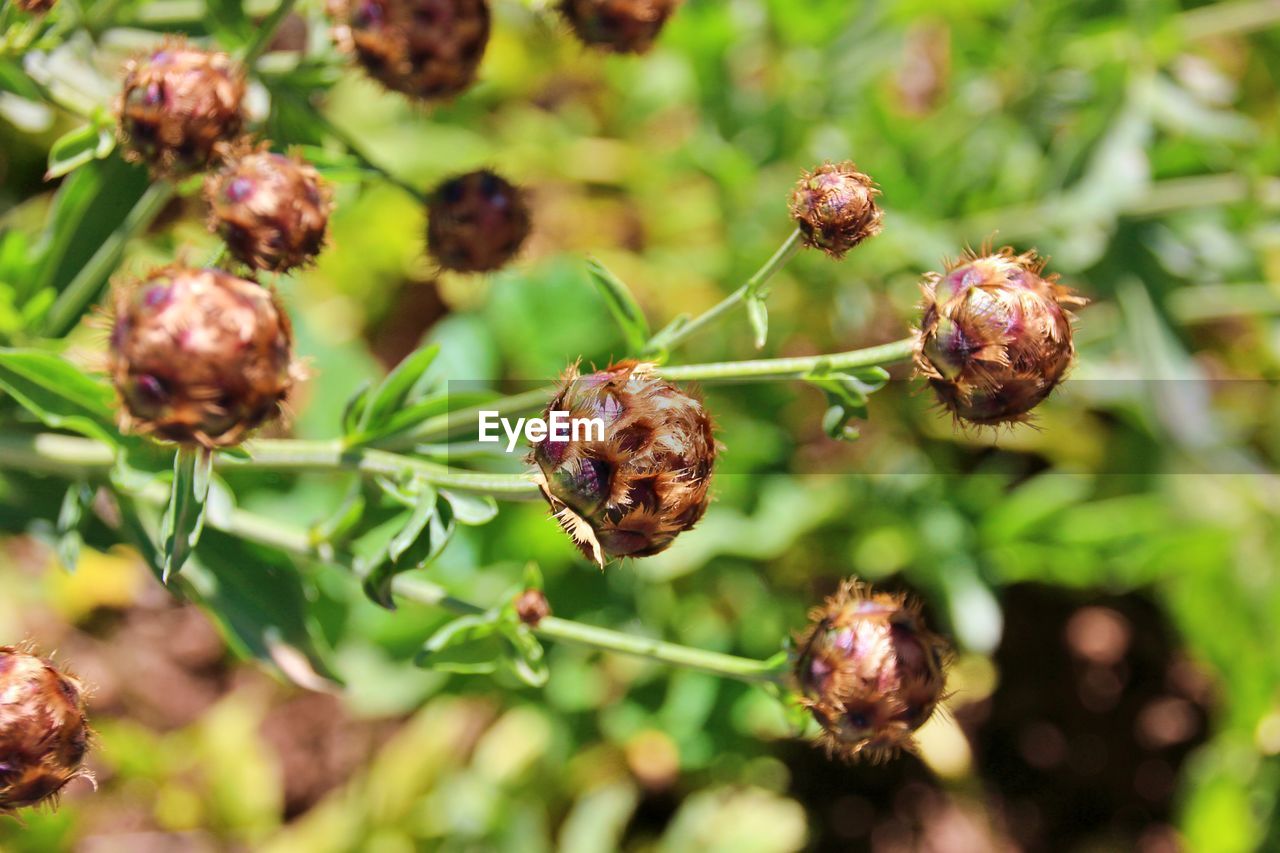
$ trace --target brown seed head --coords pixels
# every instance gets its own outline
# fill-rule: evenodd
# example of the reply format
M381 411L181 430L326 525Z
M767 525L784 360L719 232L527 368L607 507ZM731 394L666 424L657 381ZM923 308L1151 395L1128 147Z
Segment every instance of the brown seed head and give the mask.
M969 254L940 274L930 273L921 284L924 296L915 363L918 373L927 378L942 405L959 420L980 426L1020 422L1044 399L1063 378L1073 359L1072 315L1065 306L1085 303L1068 288L1058 284L1056 276L1043 276L1043 264L1033 251L1018 255L1007 247L995 253Z
M164 440L211 447L236 445L252 430L278 414L297 375L291 353L292 335L288 317L272 292L259 285L214 269L192 269L175 266L159 269L140 282L117 290L114 301L114 319L109 352L109 370L123 405L124 426Z
M207 182L205 192L211 208L210 227L221 235L236 258L247 265L261 270L284 272L312 261L323 247L332 206L328 187L312 166L301 160L263 150L255 150L235 158Z
M551 615L551 609L545 594L539 589L526 589L515 599L515 607L517 616L522 623L531 627L536 627L544 619Z
M49 662L13 646L0 646L0 813L53 800L67 783L78 777L93 778L81 765L89 744L90 732L86 719L84 687L77 679L60 671Z
M492 171L480 170L443 181L432 193L428 208L427 244L431 255L442 268L459 272L485 272L501 268L517 254L531 230L531 215L523 192Z
M882 212L875 201L880 192L870 177L859 171L853 163L848 161L838 164L827 163L812 172L806 172L796 186L790 200L790 212L802 233L807 246L820 249L835 259L841 259L850 250L881 231Z
M167 38L159 48L143 58L132 60L126 66L123 88L118 104L120 134L128 159L147 163L155 174L166 176L181 175L201 171L218 157L222 149L240 135L244 121L242 105L246 90L243 70L224 53L200 50L177 38Z
M701 518L709 502L709 484L717 450L709 417L699 402L656 376L651 365L627 361L584 377L571 367L547 411L567 411L570 419L599 418L605 424L604 441L544 441L536 443L529 460L538 464L540 485L558 521L585 553L603 567L609 558L650 556L666 549L680 532L690 529Z
M930 717L943 696L948 649L946 641L926 628L917 605L902 596L876 592L852 579L810 613L810 625L798 639L793 673L805 704L823 729L822 741L830 753L850 759L861 756L877 762L913 746L912 733Z
M339 42L353 53L368 74L390 89L423 100L448 99L473 84L490 35L490 16L488 0L337 0L332 11L339 23L336 33Z
M15 0L15 4L18 9L29 14L41 15L46 13L52 9L56 4L56 0Z
M679 0L562 0L559 7L561 13L577 36L584 44L605 50L621 53L643 53L650 49L668 19L679 5Z

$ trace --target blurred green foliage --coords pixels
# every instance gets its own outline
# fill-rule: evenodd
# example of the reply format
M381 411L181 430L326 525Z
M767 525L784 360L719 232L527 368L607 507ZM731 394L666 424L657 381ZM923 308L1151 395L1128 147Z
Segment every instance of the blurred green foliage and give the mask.
M1043 407L1036 426L997 435L960 433L901 381L875 396L859 443L836 444L822 433L823 395L796 383L707 389L726 449L708 517L665 555L597 572L582 561L539 505L507 505L487 527L460 528L429 577L467 599L498 603L536 560L556 614L758 658L772 655L812 605L846 575L912 586L962 651L952 702L971 737L982 727L962 713L987 701L999 677L987 660L1001 642L1005 588L1030 581L1094 594L1135 592L1155 602L1213 691L1211 729L1178 774L1173 821L1187 850L1238 851L1280 847L1280 536L1277 515L1280 205L1280 36L1273 4L1114 0L881 1L687 0L649 56L605 58L581 49L541 3L495 0L495 30L478 87L455 102L426 112L382 91L355 71L338 74L318 2L299 4L312 34L307 54L268 53L255 96L264 132L280 145L299 145L338 186L331 248L314 268L279 283L316 378L298 398L294 436L332 438L352 390L423 341L440 344L439 375L489 384L550 380L575 359L602 365L626 347L582 260L589 252L630 285L653 326L709 307L748 276L788 233L784 198L800 171L826 158L853 158L883 187L887 229L842 264L805 252L773 282L768 354L812 354L898 339L911 321L919 274L989 239L1037 249L1094 304L1080 316L1080 362L1069 385ZM306 626L343 682L343 704L359 718L412 716L349 781L291 824L282 826L281 772L257 733L267 700L250 690L232 690L203 717L168 732L112 715L97 720L102 803L135 803L148 825L207 850L243 844L267 850L558 849L787 850L838 837L826 809L868 778L837 770L822 799L799 797L798 764L780 743L798 731L787 707L747 686L552 644L547 686L415 670L411 658L447 617L427 607L375 608L337 568L301 565ZM163 29L215 37L230 50L247 41L234 2L63 2L51 18L52 33L23 59L0 50L0 339L82 355L103 343L87 322L57 344L31 333L146 185L115 153L81 166L55 188L40 183L49 147L81 120L41 106L27 74L75 80L90 103L107 104L119 60ZM423 214L414 199L360 167L317 114L354 137L371 160L416 186L471 167L493 166L532 190L538 230L518 266L485 279L438 276L422 253ZM80 593L20 569L10 548L0 637L35 631L20 603L50 600L92 634L96 613L136 602L103 579ZM238 505L295 523L327 518L348 491L344 477L228 474ZM94 796L74 791L60 811L0 824L6 850L68 849L108 824ZM1000 824L988 768L944 733L925 740L924 757L953 798ZM0 473L3 529L52 537L66 482ZM130 244L122 268L135 273L178 252L200 260L214 247L191 200L168 226ZM752 336L741 314L690 341L682 361L753 357ZM1133 849L1138 841L1103 819L1083 829L1076 849ZM205 566L209 577L254 583L233 550L227 567ZM110 540L90 529L82 562L102 559ZM236 651L261 654L230 633Z

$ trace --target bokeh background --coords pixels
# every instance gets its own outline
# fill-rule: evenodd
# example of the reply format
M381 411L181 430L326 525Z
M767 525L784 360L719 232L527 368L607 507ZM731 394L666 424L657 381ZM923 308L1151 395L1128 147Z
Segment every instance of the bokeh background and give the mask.
M33 639L94 683L97 791L76 783L57 809L0 820L0 847L15 851L696 850L1235 851L1280 849L1280 507L1277 363L1280 353L1279 6L1266 0L1207 4L1169 0L687 0L650 55L618 59L584 51L544 3L494 0L495 28L478 87L444 108L415 108L340 65L318 3L303 2L264 61L254 109L271 139L302 146L338 185L331 247L315 268L280 282L315 377L297 402L292 435L332 438L349 394L427 340L440 343L443 375L502 388L554 377L575 358L602 365L624 348L583 264L593 254L630 284L654 325L710 306L752 272L789 233L785 197L802 168L851 157L883 186L886 230L841 263L805 252L774 282L768 355L815 354L900 339L912 321L920 274L986 241L1036 249L1093 303L1081 313L1074 377L1029 426L995 434L958 432L899 367L852 444L823 435L821 393L793 384L707 388L726 450L708 517L665 555L598 571L583 562L539 505L505 505L495 523L461 532L428 573L451 590L486 603L510 594L528 560L540 563L556 614L758 658L774 654L816 602L849 574L922 595L932 622L958 645L948 710L923 730L921 753L880 766L843 766L799 738L794 709L749 686L553 644L546 687L414 669L412 655L447 616L424 606L380 611L338 569L303 564L313 628L347 687L334 693L305 692L249 660L216 617L166 594L128 548L90 541L73 575L59 567L51 537L63 484L42 491L0 472L0 640ZM57 185L42 182L49 146L78 120L25 98L14 74L52 68L94 103L107 103L121 59L171 29L237 47L239 3L62 0L89 22L34 58L0 54L0 244L8 252L57 251L74 270L95 245L42 245ZM318 115L347 132L377 164L423 188L456 171L493 166L531 191L537 233L516 266L489 278L438 276L423 252L424 213L412 197L361 168ZM325 517L346 493L343 477L237 477L229 482L242 505L298 523ZM187 195L127 254L124 276L183 253L197 261L213 249L198 197ZM102 182L96 216L107 233L146 183L114 154L61 181ZM680 361L754 357L741 314L689 342ZM21 342L23 282L0 278L0 334ZM100 349L102 335L85 322L59 347L74 354Z

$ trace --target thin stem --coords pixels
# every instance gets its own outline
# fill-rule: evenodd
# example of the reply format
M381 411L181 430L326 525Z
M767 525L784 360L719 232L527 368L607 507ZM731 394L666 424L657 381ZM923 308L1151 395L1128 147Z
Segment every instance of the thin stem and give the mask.
M275 10L260 24L253 40L247 49L243 59L243 64L247 67L252 67L256 61L267 49L278 28L294 7L296 0L282 0Z
M174 195L174 187L167 182L159 181L151 184L122 222L103 242L59 296L50 309L44 323L44 334L49 337L61 337L74 327L118 264L130 239L144 231L156 218Z
M217 470L310 471L344 470L371 476L399 477L408 474L442 488L463 492L484 494L507 500L535 500L541 495L535 483L524 475L482 473L456 470L439 464L369 448L349 449L334 441L262 440L247 443L248 458L215 453L214 466ZM109 469L114 461L114 450L108 445L89 438L45 433L33 435L0 435L0 466L25 467L31 470L58 473Z
M765 284L795 256L803 246L803 235L797 228L765 264L744 284L720 302L700 315L682 324L675 324L654 335L647 344L644 351L645 355L659 355L668 352L690 337L728 313L751 296L757 294Z
M699 381L705 383L794 379L804 377L819 368L834 370L849 370L883 365L905 360L911 357L915 344L915 338L906 338L892 343L841 353L827 355L663 367L657 370L663 378L674 381Z

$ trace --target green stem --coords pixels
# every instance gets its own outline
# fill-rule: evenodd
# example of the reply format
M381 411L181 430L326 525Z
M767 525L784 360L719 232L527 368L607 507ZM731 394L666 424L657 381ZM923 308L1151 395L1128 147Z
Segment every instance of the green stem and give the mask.
M755 294L803 248L803 235L797 228L766 263L744 284L720 302L700 315L681 324L674 324L654 335L646 345L644 351L645 356L664 355L690 337L719 319Z
M151 184L122 222L103 242L54 302L45 319L43 333L49 337L61 337L68 333L79 321L88 305L93 302L120 261L129 240L144 231L161 212L173 196L175 189L170 183L160 181Z
M761 683L782 682L782 673L770 662L703 650L550 616L532 630L546 638L613 653L628 655L743 681ZM251 542L287 551L305 558L334 563L351 570L349 555L325 552L307 530L239 509L228 512L210 512L205 519L206 526ZM50 473L68 473L67 462L75 462L74 468L97 467L106 445L66 436L44 435L31 445L43 453L23 453L11 436L0 436L0 465ZM417 576L398 575L392 583L393 592L404 601L440 607L465 615L486 613L488 609L449 594L443 587ZM169 491L157 482L139 497L157 505L166 502Z
M220 453L214 456L214 468L220 470L252 470L294 472L346 470L368 476L400 477L409 474L439 487L463 492L484 494L508 500L535 500L540 494L537 486L524 475L496 474L461 471L426 461L371 448L349 449L334 441L260 440L244 445L249 458ZM109 469L114 461L114 450L108 445L89 438L46 433L31 435L0 435L0 466L21 467L52 473Z
M280 25L293 9L297 0L282 0L275 10L260 24L253 40L247 49L242 61L245 67L252 67L256 61L266 50Z
M914 351L915 338L907 338L895 342L851 351L819 356L658 367L658 374L672 381L698 381L705 384L796 379L805 376L821 366L836 370L847 370L885 365L909 359ZM435 441L445 440L469 429L475 430L479 411L497 411L504 417L537 411L545 407L556 390L554 386L544 386L487 403L459 409L449 414L425 420L415 428L394 438L385 445L390 449L401 449Z

